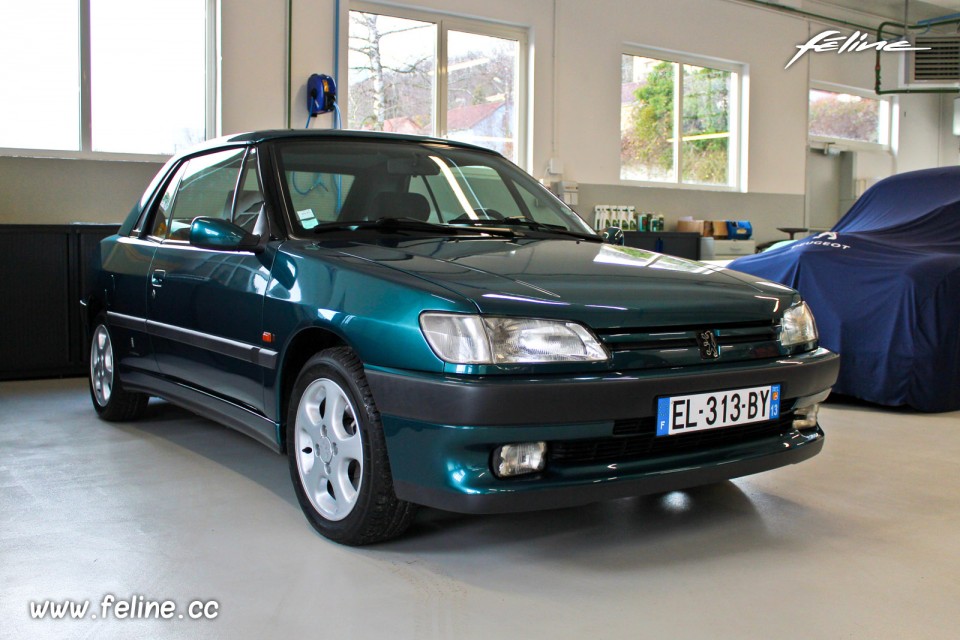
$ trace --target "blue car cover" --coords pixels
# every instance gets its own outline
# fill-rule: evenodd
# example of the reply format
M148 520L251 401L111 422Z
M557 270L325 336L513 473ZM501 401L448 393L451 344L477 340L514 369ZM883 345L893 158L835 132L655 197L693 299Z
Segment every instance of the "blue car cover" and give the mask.
M784 284L799 290L815 314L822 346L841 354L840 374L833 391L889 406L907 405L919 410L935 412L960 409L960 166L901 173L886 179L869 188L832 230L770 251L734 260L730 268Z

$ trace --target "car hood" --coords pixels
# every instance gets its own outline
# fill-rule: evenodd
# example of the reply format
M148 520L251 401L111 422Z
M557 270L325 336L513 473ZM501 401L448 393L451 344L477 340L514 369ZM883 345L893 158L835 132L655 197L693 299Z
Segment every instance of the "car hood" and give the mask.
M733 271L639 249L576 240L433 238L429 239L366 243L352 242L337 248L341 253L401 271L447 289L471 301L481 313L572 319L603 328L677 326L752 322L776 318L799 297L792 289Z

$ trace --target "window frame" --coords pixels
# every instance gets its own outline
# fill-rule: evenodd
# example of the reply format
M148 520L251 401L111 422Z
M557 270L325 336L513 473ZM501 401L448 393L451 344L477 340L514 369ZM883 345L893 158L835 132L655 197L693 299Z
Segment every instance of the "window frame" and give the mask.
M266 199L262 174L261 157L262 152L254 145L237 144L205 149L181 157L164 172L164 176L150 194L148 201L128 237L163 245L187 246L189 242L185 240L171 239L168 235L161 237L152 234L155 226L163 197L170 187L174 185L174 196L170 205L171 209L165 216L168 226L172 219L173 207L180 192L180 184L182 177L182 171L191 160L205 156L228 151L242 151L240 168L234 187L234 197L231 207L231 223L235 214L236 192L244 177L244 169L252 151L257 153L256 165L259 189Z
M889 96L878 96L875 92L850 86L811 80L808 87L807 96L807 134L809 147L822 149L828 146L839 148L843 150L883 152L892 153L895 146L895 139L897 132L895 121L896 99ZM809 93L815 90L857 96L863 98L877 101L880 105L881 112L880 117L886 116L886 123L880 127L881 142L875 143L829 136L815 135L810 134L810 106Z
M40 149L25 147L0 147L0 157L23 157L69 159L84 159L152 162L164 161L176 154L153 154L147 153L94 151L92 145L91 23L91 0L77 0L79 39L79 66L77 70L80 92L78 108L80 112L78 138L79 150ZM205 90L204 139L209 140L218 136L220 127L219 108L219 14L220 0L203 0L205 4Z
M749 66L744 63L640 45L624 44L618 56L618 70L622 65L624 56L643 57L676 64L674 83L675 91L673 117L674 121L675 179L671 181L625 179L619 176L622 164L618 161L618 179L620 184L636 186L713 191L746 192L746 150L747 112L745 95ZM683 90L683 65L709 68L732 73L729 125L728 168L730 179L726 185L697 184L683 181L682 138Z
M518 25L490 22L437 12L425 11L369 2L350 2L349 12L372 13L385 16L431 23L437 26L436 52L437 57L435 90L433 106L436 110L435 124L437 129L436 137L443 138L447 135L447 100L448 80L447 45L449 32L454 31L518 41L518 94L516 99L517 119L516 145L517 151L516 164L526 170L532 165L532 147L529 143L530 115L528 110L529 96L532 90L529 45L529 28ZM340 91L349 105L349 80L341 85ZM349 42L349 20L347 20L347 40ZM349 79L349 64L346 72Z

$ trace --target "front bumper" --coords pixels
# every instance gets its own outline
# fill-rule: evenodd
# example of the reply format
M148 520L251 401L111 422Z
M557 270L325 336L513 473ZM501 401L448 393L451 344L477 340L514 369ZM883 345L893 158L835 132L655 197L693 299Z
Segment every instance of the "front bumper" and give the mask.
M769 361L636 374L614 373L601 376L525 378L501 377L473 378L367 370L368 380L382 417L396 493L402 499L447 510L470 513L510 512L578 505L606 499L659 492L712 483L796 463L818 454L825 438L820 428L796 430L787 422L748 439L650 456L632 455L622 459L599 458L572 463L550 460L551 443L617 442L617 429L626 422L653 423L657 397L774 384L781 384L781 412L787 416L793 408L819 400L837 379L839 356L821 348L811 353ZM545 440L548 444L548 465L541 474L499 479L491 471L491 453L502 444Z

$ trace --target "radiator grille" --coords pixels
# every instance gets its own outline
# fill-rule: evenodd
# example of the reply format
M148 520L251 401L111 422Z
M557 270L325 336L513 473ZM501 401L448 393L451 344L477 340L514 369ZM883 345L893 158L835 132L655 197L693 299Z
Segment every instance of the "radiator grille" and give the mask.
M769 321L724 325L708 325L684 327L601 329L596 332L606 346L624 366L655 367L697 365L709 362L729 362L781 356L781 348L778 340L779 326ZM699 335L706 330L713 334L720 356L717 360L701 354Z

